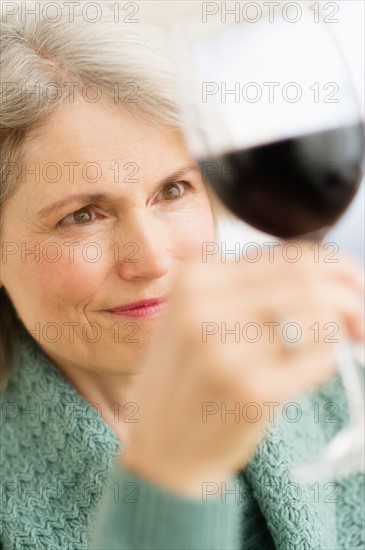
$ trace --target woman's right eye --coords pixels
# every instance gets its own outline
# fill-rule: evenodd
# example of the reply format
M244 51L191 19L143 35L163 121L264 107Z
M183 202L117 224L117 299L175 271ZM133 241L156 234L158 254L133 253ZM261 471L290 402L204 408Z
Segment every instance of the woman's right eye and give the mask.
M89 225L92 221L93 211L91 207L87 206L69 214L59 221L56 227L73 226Z

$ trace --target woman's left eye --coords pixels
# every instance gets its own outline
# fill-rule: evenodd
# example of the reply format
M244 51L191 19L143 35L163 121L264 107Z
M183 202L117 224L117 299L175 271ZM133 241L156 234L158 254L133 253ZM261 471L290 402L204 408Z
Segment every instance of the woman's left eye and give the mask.
M175 200L179 200L185 193L186 189L192 186L187 182L177 182L175 183L170 183L165 185L157 196L158 198L162 193L162 200L172 201Z
M92 207L86 206L74 212L69 214L63 218L59 223L58 221L57 227L70 226L78 226L90 224L94 220L93 215L95 216L95 214Z

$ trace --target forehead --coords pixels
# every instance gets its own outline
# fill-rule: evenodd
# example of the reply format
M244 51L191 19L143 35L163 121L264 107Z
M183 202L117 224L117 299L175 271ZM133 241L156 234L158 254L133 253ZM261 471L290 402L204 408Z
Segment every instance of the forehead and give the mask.
M154 156L159 149L163 149L167 155L169 151L184 152L185 147L181 135L177 129L164 125L151 117L139 116L137 108L133 113L109 102L103 101L96 103L89 103L81 98L77 101L59 106L48 118L35 137L30 139L25 160L27 162L73 161L84 162L99 162L134 157Z

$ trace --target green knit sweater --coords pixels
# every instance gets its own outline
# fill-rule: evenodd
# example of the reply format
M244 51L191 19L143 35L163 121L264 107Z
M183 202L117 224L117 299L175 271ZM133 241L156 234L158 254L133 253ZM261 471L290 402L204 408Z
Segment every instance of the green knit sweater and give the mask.
M117 549L185 549L310 550L365 549L364 516L364 475L351 476L337 483L317 482L299 485L292 476L292 467L314 456L318 451L346 421L346 409L340 380L336 378L319 391L286 408L277 424L271 425L266 438L245 470L234 476L219 495L214 485L206 485L207 496L197 501L172 494L123 469L115 459L122 448L112 429L101 419L97 409L86 401L43 354L34 339L23 333L20 354L9 384L1 399L1 490L0 545L3 550L42 549L46 550Z

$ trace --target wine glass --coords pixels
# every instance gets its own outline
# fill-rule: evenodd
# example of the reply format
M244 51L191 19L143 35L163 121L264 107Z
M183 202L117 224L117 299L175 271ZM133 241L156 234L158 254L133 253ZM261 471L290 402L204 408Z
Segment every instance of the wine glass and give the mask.
M209 182L220 199L236 216L259 230L281 238L320 240L346 209L354 197L361 181L363 157L363 124L349 73L330 26L316 20L310 10L303 7L300 19L294 24L281 17L273 21L268 8L261 7L261 19L254 24L218 21L213 22L179 21L170 30L169 39L179 85L177 92L187 144L192 154L199 162L204 180ZM342 341L336 345L336 360L348 402L350 421L347 427L338 433L317 459L296 469L296 474L307 480L317 476L335 478L364 470L364 390L351 342Z

